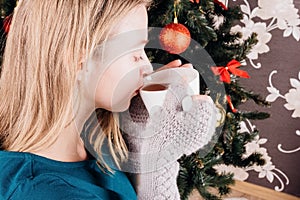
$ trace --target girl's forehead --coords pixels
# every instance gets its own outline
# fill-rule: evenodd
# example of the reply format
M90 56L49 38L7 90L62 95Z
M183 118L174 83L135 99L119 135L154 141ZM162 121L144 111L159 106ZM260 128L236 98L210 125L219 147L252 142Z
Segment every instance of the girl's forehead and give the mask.
M141 5L137 6L127 13L126 15L122 17L120 21L114 25L112 29L110 34L111 36L118 35L121 33L126 32L132 31L134 30L147 29L148 24L148 20L147 11L145 5Z
M104 66L109 66L112 62L120 57L131 53L135 51L142 50L143 50L145 46L148 41L147 39L148 35L148 30L146 29L142 29L138 30L134 30L118 34L108 38L107 40L98 46L97 47L94 51L92 58L93 61L102 64L102 68Z

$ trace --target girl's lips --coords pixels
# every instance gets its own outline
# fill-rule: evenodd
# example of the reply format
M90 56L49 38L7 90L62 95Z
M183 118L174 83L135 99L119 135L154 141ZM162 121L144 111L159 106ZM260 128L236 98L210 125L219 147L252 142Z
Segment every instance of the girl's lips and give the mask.
M140 90L144 85L142 85L139 87L138 88L134 93L134 96L138 94Z
M142 85L135 91L137 92L141 91L139 90L145 85Z

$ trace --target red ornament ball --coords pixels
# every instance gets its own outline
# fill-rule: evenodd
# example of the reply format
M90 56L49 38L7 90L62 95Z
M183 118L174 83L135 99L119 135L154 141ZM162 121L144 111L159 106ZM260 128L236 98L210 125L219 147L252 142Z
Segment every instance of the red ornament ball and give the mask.
M177 23L171 23L167 25L161 30L159 37L160 43L163 49L172 54L179 54L185 51L188 47L191 41L191 36L189 30L184 25Z
M11 14L7 16L6 16L3 21L3 27L6 34L8 34L10 27L12 19L12 14Z

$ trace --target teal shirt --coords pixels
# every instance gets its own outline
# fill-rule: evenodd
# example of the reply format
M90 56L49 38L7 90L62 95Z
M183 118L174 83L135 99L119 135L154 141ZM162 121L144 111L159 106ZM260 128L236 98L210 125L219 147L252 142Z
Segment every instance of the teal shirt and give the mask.
M39 200L43 199L48 200L129 200L137 200L136 194L130 182L125 174L120 171L115 171L114 174L109 173L104 173L97 165L95 160L91 160L78 162L62 162L49 159L29 153L0 151L0 200Z

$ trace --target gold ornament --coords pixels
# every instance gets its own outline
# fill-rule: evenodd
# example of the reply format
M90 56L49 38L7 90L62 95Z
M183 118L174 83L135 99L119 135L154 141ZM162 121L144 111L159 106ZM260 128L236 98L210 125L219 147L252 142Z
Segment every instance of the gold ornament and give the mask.
M199 169L203 169L204 167L204 165L201 159L198 159L196 160L197 166Z
M217 122L216 127L217 127L221 126L224 122L226 117L226 111L223 107L219 102L219 100L221 96L220 92L219 94L218 92L217 97L215 103L215 104L218 109L217 118Z

